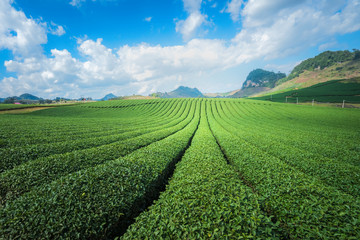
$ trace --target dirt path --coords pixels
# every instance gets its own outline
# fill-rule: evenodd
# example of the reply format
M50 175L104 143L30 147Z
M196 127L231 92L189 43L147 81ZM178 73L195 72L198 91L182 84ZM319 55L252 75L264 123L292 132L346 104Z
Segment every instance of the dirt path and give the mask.
M0 114L12 114L27 113L31 112L45 109L51 108L53 107L30 107L28 108L16 109L12 109L0 111Z

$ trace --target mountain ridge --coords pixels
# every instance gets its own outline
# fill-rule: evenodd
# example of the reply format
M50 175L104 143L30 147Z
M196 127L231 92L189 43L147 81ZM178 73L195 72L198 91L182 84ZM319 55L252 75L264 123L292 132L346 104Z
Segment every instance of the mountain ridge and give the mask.
M204 97L204 95L196 88L192 88L183 86L179 86L178 88L170 92L164 92L166 93L158 92L148 95L153 97L168 98L193 98Z

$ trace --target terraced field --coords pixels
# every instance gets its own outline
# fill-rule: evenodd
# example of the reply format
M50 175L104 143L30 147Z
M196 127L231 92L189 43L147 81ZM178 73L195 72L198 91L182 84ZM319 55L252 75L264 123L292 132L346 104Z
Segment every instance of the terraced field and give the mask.
M323 108L250 100L228 99L154 99L150 100L119 100L53 108L24 114L0 114L0 239L278 239L360 239L360 111L356 109Z

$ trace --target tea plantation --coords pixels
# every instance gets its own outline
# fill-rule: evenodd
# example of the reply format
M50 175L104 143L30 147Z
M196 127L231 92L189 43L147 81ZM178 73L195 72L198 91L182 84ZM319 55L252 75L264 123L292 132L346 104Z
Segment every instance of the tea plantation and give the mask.
M360 239L360 110L305 106L255 100L223 99L154 99L150 100L117 100L51 108L24 114L0 114L0 239Z

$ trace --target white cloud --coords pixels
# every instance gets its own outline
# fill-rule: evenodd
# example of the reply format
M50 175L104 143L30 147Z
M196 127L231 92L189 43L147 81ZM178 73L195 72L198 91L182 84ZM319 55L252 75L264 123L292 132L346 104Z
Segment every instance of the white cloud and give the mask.
M144 20L147 22L151 22L152 18L151 15L150 17L146 17Z
M199 11L201 7L202 0L183 0L184 5L184 9L189 13L196 12L194 11Z
M33 55L37 55L41 53L41 44L45 44L47 40L46 30L34 20L27 18L23 12L15 10L11 5L11 2L8 0L0 0L0 49L9 49L16 55L28 56Z
M185 11L188 12L189 16L184 20L178 20L176 23L176 32L178 32L182 34L184 40L187 41L194 37L195 36L197 31L201 26L203 24L207 22L206 20L207 16L205 14L201 14L201 12L200 12L202 0L183 0L184 6Z
M322 44L318 47L319 51L324 51L329 49L339 44L337 42L333 40L334 41L327 42L323 44Z
M196 31L206 20L206 16L203 15L199 12L194 12L190 14L186 20L181 20L176 23L176 32L180 32L183 36L183 38L185 41L189 40L195 35Z
M41 49L40 45L46 42L46 31L32 19L27 19L23 13L14 11L15 15L20 17L21 21L12 28L0 26L0 46L21 53L23 57L4 62L7 71L16 73L17 77L3 78L0 82L0 96L7 96L29 92L46 97L64 96L69 97L78 97L82 94L96 97L100 94L111 92L119 95L137 92L145 95L150 91L167 90L171 89L176 85L185 85L201 88L201 84L206 85L210 76L239 65L259 59L281 58L298 52L311 46L317 46L325 43L336 35L349 33L360 29L360 0L344 1L334 0L331 7L321 1L314 3L310 1L250 1L246 3L241 14L244 25L243 29L230 41L215 39L190 39L204 21L204 15L200 14L201 1L184 1L184 8L190 13L188 18L177 23L178 30L185 37L190 38L188 42L182 45L172 46L149 45L145 43L134 46L121 46L116 50L107 47L102 43L102 39L93 40L85 38L78 40L78 50L85 60L75 59L67 49L60 50L56 49L51 50L51 58L41 54L28 54L25 50L32 47ZM12 45L9 43L10 29L17 30L16 26L22 26L23 21L43 35L40 39L35 36L23 34L24 49L20 43ZM290 65L277 66L277 69L289 69ZM10 20L1 15L3 21L8 25ZM7 5L0 1L2 9ZM14 9L8 8L9 13Z
M239 20L240 15L241 11L241 7L243 3L243 0L230 0L232 1L228 2L226 10L227 13L230 13L230 15L233 21L235 22Z
M86 2L88 0L72 0L68 3L71 5L75 7L79 7L77 8L81 7L82 3ZM116 0L91 0L92 2L96 2L96 1L104 3L105 2L109 2L118 1Z
M41 44L47 43L47 33L60 36L66 33L63 27L52 22L49 24L45 22L40 22L40 20L35 20L31 18L27 18L23 11L18 11L11 6L12 1L8 0L0 0L0 49L9 49L18 57L40 56L42 52Z
M83 1L84 2L87 0L71 0L69 4L76 7L80 7Z
M301 5L308 0L274 0L270 1L266 0L249 0L246 4L242 13L244 17L244 27L252 27L269 26L277 21L277 15L286 15L294 11L294 7ZM296 8L300 9L301 7Z
M66 33L63 27L54 23L55 22L51 22L49 26L49 24L47 24L48 30L48 32L54 35L61 36L65 34Z
M264 68L270 71L275 71L275 72L279 71L283 73L289 74L295 66L302 62L301 61L299 62L293 62L291 63L278 65L274 64L268 64L264 66Z
M350 2L342 1L347 4L344 8L338 8L336 12L330 11L325 11L324 8L328 9L328 5L313 5L311 1L302 1L302 4L296 1L296 4L301 4L295 9L294 4L284 0L278 1L249 1L245 7L244 12L244 27L233 40L233 41L243 53L240 55L248 60L264 57L269 59L282 57L297 53L301 50L318 44L337 34L343 34L353 32L360 29L360 4L358 0L348 1ZM263 7L259 4L263 2ZM266 13L266 8L270 13Z
M189 41L186 45L169 47L153 46L142 44L133 47L127 46L123 46L116 52L104 46L101 39L96 40L98 41L88 40L84 41L79 45L78 50L88 60L84 61L80 61L76 59L66 50L52 49L52 57L48 58L44 56L37 58L26 58L22 61L9 60L4 63L9 72L16 72L18 76L17 79L3 80L2 86L0 94L4 94L7 92L16 92L21 93L29 90L30 85L34 92L39 92L43 95L46 89L52 89L52 92L46 91L52 96L61 95L61 93L66 91L76 96L82 91L95 88L101 89L113 85L121 86L132 85L138 89L139 93L149 90L156 86L164 85L167 79L181 79L184 77L199 76L202 72L226 67L229 62L220 60L225 58L229 59L229 53L224 45L224 42L217 40L200 40L196 39Z

